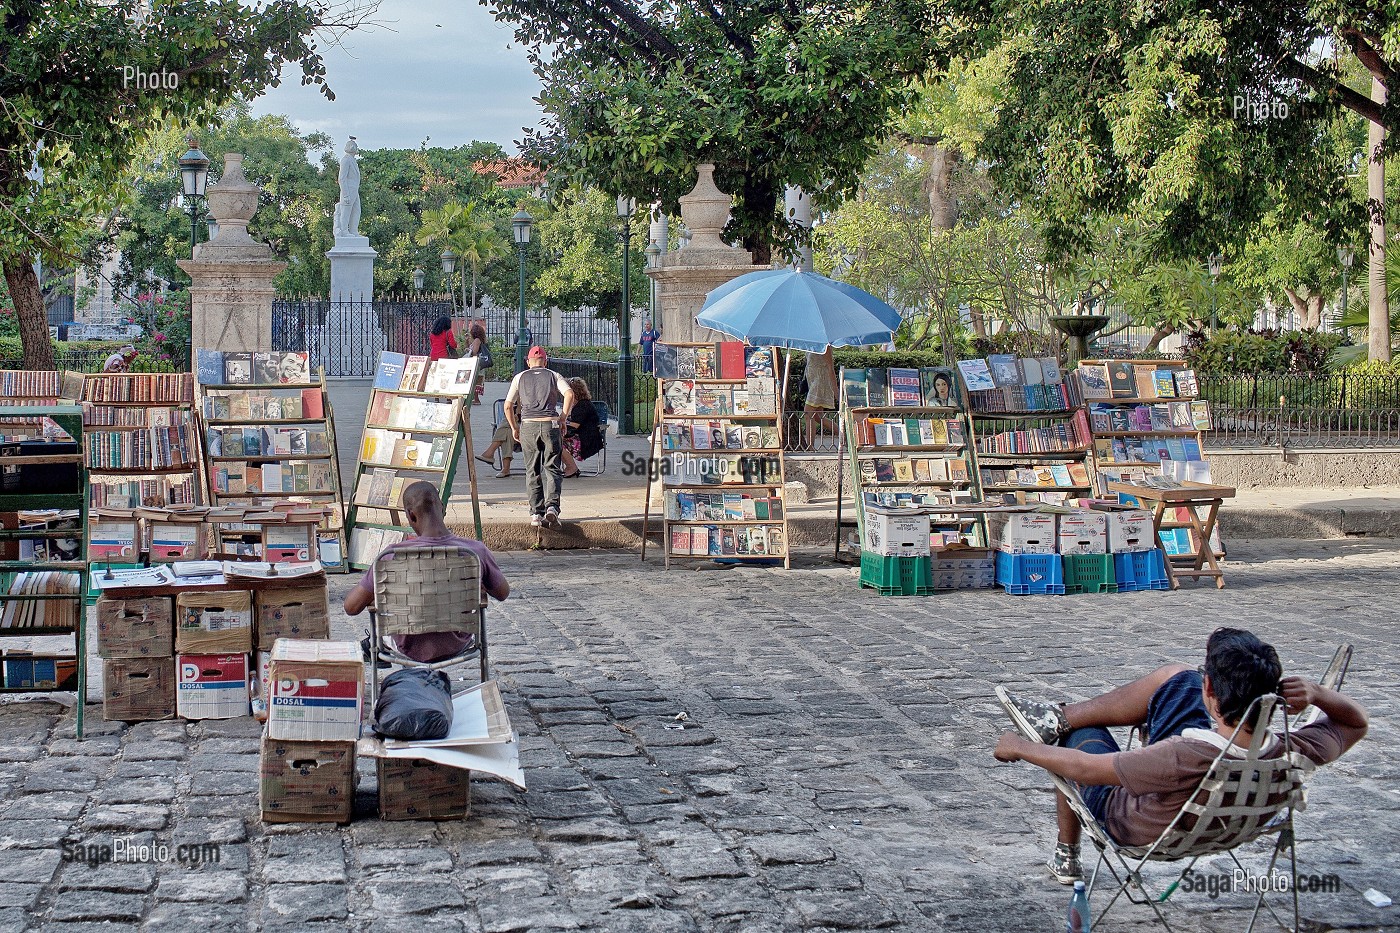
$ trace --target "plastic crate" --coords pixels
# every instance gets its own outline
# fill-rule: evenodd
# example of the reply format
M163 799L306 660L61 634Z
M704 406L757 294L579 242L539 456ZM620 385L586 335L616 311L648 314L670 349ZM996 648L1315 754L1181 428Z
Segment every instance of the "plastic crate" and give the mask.
M998 551L996 555L996 581L1011 595L1043 594L1048 595L1065 594L1065 589L1061 554L1041 555L1013 555Z
M1062 555L1065 593L1069 594L1084 593L1114 593L1118 592L1113 555L1105 554L1094 554L1090 555Z
M1147 551L1113 554L1116 581L1119 592L1128 592L1148 590L1170 590L1170 583L1166 573L1164 555L1160 548Z
M884 556L865 551L861 555L860 586L875 589L881 595L932 595L930 560L928 556Z

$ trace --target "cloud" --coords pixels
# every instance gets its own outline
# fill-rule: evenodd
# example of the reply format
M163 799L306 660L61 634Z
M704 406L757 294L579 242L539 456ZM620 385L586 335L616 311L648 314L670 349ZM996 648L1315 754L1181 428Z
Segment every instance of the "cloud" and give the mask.
M283 69L283 83L253 103L254 114L285 114L303 131L321 131L333 136L338 151L346 136L355 134L362 148L415 148L427 136L432 144L450 147L477 139L497 142L512 151L524 127L538 125L542 114L533 99L541 90L520 46L506 48L513 40L512 30L497 23L483 6L458 0L384 0L376 19L386 25L347 33L339 47L322 44L328 82L337 99L328 103L315 87L300 86L300 69L292 64Z

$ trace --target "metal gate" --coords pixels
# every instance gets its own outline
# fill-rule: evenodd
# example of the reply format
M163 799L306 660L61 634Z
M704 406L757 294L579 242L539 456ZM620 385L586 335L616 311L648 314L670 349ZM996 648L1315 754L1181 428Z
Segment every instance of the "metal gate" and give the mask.
M353 302L321 300L278 300L273 302L272 321L273 349L308 352L312 367L324 366L327 377L372 377L376 371L380 353L384 351L422 355L428 354L431 327L438 318L452 315L452 304L447 301L402 302L392 301Z

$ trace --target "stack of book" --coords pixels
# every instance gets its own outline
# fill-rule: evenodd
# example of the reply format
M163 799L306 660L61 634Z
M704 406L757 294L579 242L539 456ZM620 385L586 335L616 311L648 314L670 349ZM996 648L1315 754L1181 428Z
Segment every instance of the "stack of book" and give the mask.
M1009 413L1072 410L1081 403L1077 385L1064 379L1056 358L1017 357L1010 354L995 354L986 358L959 361L958 366L968 390L971 411L990 413Z
M1067 420L1036 427L1026 427L989 434L977 434L976 447L979 454L1018 454L1073 453L1089 449L1093 441L1087 417L1082 409L1076 411Z
M48 402L56 401L60 394L60 379L58 371L2 370L0 374L0 394L8 403L41 401Z
M743 386L707 384L688 379L677 379L662 382L661 394L664 414L676 416L757 416L770 417L776 413L776 400L773 380L762 377L748 377Z
M670 451L679 450L740 450L745 449L776 450L779 445L777 425L761 425L725 420L685 422L664 424L662 435L662 449Z
M961 408L961 398L956 377L951 369L945 367L891 368L846 368L842 370L842 391L848 407L852 409L899 407L924 408Z
M962 447L965 443L962 423L959 419L874 417L856 412L852 417L856 444L861 447Z
M150 469L154 470L177 469L195 466L197 462L196 447L189 424L118 431L97 431L88 433L86 439L87 462L89 467L127 470Z
M1123 399L1146 400L1162 398L1195 398L1200 392L1195 370L1133 361L1085 361L1080 363L1076 373L1083 397L1087 401L1098 399Z
M293 351L224 351L196 349L196 376L202 386L229 385L306 385L312 381L308 353Z
M202 408L205 419L211 421L309 421L325 418L322 390L318 387L278 391L226 390L211 390L205 394Z
M781 497L757 495L742 493L705 493L668 490L666 494L666 514L668 518L681 521L775 521L783 518L783 506Z
M716 557L734 556L745 557L781 557L786 555L785 531L781 524L770 525L726 526L671 526L669 532L669 553L674 555Z
M965 461L960 458L917 458L906 457L888 458L875 457L860 459L861 481L863 485L875 483L935 483L966 484L969 476Z
M657 380L742 380L752 377L763 377L771 382L775 374L773 350L767 347L754 347L733 341L723 341L708 345L683 345L658 343L654 345L653 372Z
M83 394L75 400L103 403L192 403L194 396L193 377L188 373L156 373L152 374L103 374L77 377L78 381L74 381L71 374L65 377L65 384L73 386L64 391L69 392L80 386Z

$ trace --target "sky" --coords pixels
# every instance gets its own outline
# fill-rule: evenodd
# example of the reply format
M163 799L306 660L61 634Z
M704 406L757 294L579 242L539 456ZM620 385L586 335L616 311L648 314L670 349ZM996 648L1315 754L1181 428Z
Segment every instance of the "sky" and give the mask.
M513 42L513 31L497 22L474 0L383 0L375 20L383 25L356 30L345 35L341 48L321 43L329 84L337 98L328 103L315 86L301 86L299 65L291 64L283 68L283 82L253 103L253 114L286 114L302 132L320 131L329 134L340 152L348 135L355 135L360 149L416 148L428 137L430 145L451 147L476 140L495 141L512 154L525 126L537 126L541 114L533 99L540 89L522 48Z

